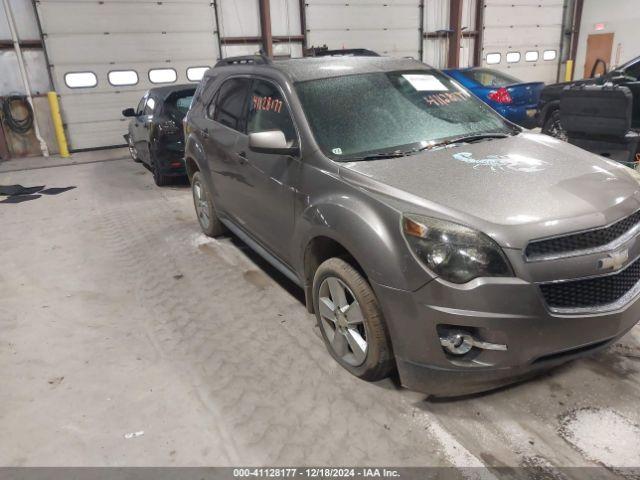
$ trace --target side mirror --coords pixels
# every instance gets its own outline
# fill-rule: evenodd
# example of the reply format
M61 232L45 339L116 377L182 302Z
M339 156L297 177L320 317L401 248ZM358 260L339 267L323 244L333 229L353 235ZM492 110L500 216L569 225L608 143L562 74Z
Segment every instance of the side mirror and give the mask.
M136 111L132 108L128 108L122 111L122 115L125 117L135 117L137 116Z
M249 136L249 149L258 153L293 156L299 154L299 147L290 147L283 132L278 130L268 131L252 133Z

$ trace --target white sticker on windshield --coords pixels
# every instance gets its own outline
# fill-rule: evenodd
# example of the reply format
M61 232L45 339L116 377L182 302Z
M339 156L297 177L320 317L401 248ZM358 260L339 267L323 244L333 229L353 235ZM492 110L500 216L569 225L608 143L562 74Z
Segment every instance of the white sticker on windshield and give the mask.
M431 75L423 74L404 74L403 77L418 91L448 91L449 89L438 80L435 76Z
M341 155L342 153L342 152L341 148L335 148L331 151L336 155Z

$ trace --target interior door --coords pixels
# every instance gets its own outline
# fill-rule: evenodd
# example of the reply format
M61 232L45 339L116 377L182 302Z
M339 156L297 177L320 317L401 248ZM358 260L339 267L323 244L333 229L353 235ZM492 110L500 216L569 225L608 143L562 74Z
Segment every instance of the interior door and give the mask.
M284 155L260 153L249 150L248 137L243 137L238 140L237 148L245 161L240 163L240 176L245 180L239 187L242 193L238 195L239 207L243 211L250 230L264 245L286 263L290 263L290 243L293 235L294 217L294 193L300 165L299 159ZM248 98L247 117L247 134L259 132L278 130L283 132L290 146L298 145L298 135L282 90L274 83L267 80L255 79Z
M606 66L606 70L608 71L610 66L614 35L613 33L606 33L602 34L592 34L587 37L587 49L584 70L584 78L591 78L591 74L597 62L601 65L603 61ZM605 73L602 68L603 67L597 67L595 76L599 76Z

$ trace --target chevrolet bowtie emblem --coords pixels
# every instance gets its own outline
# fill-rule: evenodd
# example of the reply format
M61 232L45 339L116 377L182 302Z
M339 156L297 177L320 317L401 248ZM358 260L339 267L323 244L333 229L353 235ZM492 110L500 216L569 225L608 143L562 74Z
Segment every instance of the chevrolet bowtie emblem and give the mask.
M598 260L598 268L605 270L619 270L627 261L629 257L629 253L627 249L616 252L610 253L605 258Z

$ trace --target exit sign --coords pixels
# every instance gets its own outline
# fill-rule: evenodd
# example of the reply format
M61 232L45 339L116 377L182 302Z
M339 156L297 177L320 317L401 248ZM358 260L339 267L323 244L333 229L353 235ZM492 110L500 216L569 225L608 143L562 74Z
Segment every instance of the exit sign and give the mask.
M605 29L605 23L596 23L594 27L596 31L600 31Z

